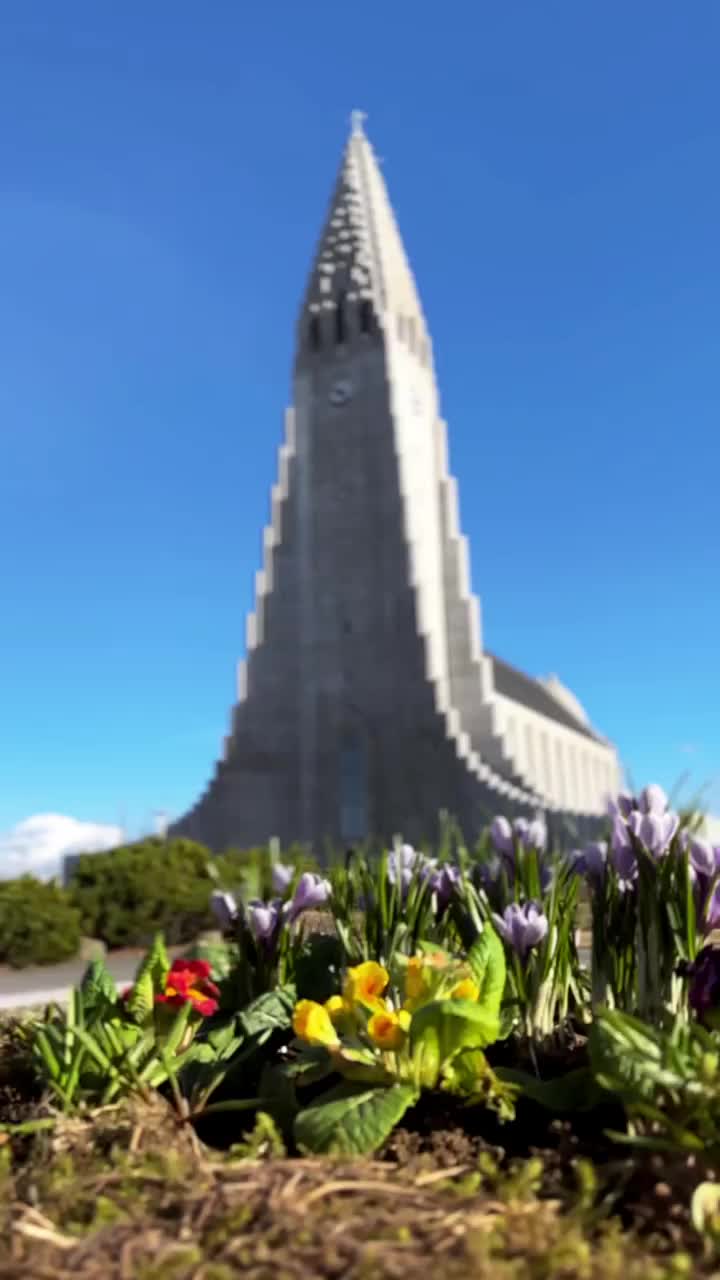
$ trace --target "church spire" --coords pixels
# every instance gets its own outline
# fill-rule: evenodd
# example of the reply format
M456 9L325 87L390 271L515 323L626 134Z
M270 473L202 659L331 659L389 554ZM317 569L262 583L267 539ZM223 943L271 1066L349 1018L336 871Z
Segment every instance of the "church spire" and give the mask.
M343 311L357 318L359 330L366 331L370 323L391 330L427 363L429 359L429 339L420 301L378 161L363 126L366 114L356 109L351 114L350 131L305 294L300 319L300 350L316 343L320 335L344 331Z

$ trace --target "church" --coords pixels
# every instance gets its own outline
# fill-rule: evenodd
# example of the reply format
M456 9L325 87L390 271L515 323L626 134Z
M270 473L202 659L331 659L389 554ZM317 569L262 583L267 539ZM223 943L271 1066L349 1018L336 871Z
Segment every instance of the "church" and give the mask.
M446 425L441 415L429 330L377 159L356 112L299 313L292 391L255 592L229 733L208 786L192 809L168 831L198 840L218 851L268 842L307 842L317 854L367 839L389 841L396 832L409 842L434 841L443 812L455 818L470 841L496 815L544 815L552 836L565 844L593 835L622 779L615 747L591 725L578 699L555 678L536 681L484 648L479 601L472 591L468 546L461 529L457 485L449 469Z

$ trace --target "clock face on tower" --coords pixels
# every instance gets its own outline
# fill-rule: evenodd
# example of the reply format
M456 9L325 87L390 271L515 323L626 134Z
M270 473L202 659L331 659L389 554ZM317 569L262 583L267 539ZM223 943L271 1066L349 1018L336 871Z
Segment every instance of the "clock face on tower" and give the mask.
M351 397L353 393L353 387L351 382L347 379L339 379L333 385L329 394L330 403L337 407L344 405Z

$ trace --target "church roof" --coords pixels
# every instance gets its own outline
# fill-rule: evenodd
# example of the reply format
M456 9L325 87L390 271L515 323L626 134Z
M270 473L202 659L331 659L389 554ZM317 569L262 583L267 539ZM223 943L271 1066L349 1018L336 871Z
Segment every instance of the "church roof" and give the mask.
M350 301L366 299L379 317L390 311L413 321L419 328L419 337L427 338L427 330L413 274L407 258L378 159L362 127L360 112L354 112L351 132L345 148L307 286L302 311L318 314L335 308L340 296Z
M562 704L538 681L492 654L487 654L492 663L494 687L497 693L569 728L596 741L604 741L601 737L572 713Z

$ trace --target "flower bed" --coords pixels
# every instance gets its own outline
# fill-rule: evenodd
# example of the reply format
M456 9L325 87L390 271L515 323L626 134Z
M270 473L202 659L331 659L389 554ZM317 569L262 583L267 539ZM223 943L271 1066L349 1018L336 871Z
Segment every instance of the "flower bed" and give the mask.
M438 857L402 845L375 859L358 852L323 876L276 863L268 898L245 903L217 888L211 905L227 941L216 957L171 960L158 937L120 999L101 961L90 965L67 1010L54 1009L15 1028L0 1087L0 1103L22 1237L15 1254L26 1265L28 1240L40 1241L27 1205L28 1180L44 1144L55 1144L75 1126L96 1156L98 1117L146 1109L167 1147L199 1161L213 1187L207 1221L225 1214L224 1170L264 1188L263 1211L243 1229L249 1267L262 1265L256 1235L267 1229L281 1253L260 1274L305 1274L282 1253L291 1237L266 1216L284 1185L307 1186L309 1237L333 1209L343 1241L335 1270L315 1266L317 1274L393 1275L406 1270L412 1254L444 1254L445 1274L514 1275L508 1228L517 1201L545 1242L530 1275L614 1275L624 1263L615 1233L623 1227L644 1237L631 1246L647 1277L650 1253L668 1276L712 1266L720 1230L720 1199L714 1186L720 1146L720 974L712 930L720 920L719 851L698 840L655 786L610 806L608 841L560 856L547 849L543 824L496 819L477 849L470 852L449 827ZM390 1185L397 1204L422 1205L438 1225L437 1235L419 1228L410 1213L394 1218L401 1235L384 1246ZM590 968L582 965L575 938L580 899L588 901L592 922ZM206 1221L189 1191L183 1212L202 1239ZM252 1178L238 1159L249 1154L274 1157ZM228 1264L230 1243L215 1254L197 1239L198 1257ZM574 1241L565 1272L557 1267L564 1241ZM48 1242L49 1251L81 1249L71 1240Z

